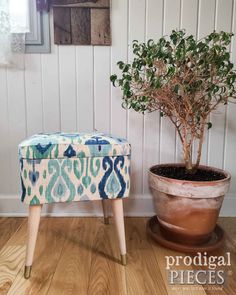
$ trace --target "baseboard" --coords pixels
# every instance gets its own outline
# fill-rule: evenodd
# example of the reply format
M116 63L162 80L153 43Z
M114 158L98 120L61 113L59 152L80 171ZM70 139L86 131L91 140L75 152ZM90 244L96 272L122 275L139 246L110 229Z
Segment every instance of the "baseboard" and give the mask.
M62 216L64 217L83 216L92 217L90 216L98 217L103 215L102 210L101 201L95 201L91 202L82 202L62 203L47 205L43 206L42 216L53 216L58 217ZM126 216L138 216L142 217L147 216L152 216L155 214L151 197L147 195L143 198L139 198L142 196L137 196L137 198L132 197L124 199L124 210ZM15 217L20 216L27 216L27 212L28 206L24 204L20 201L19 197L12 195L6 196L0 195L0 216L4 217L13 216Z
M78 217L82 216L93 217L97 217L102 216L102 209L100 201L95 201L93 202L80 202L55 204L51 205L47 205L43 206L42 216L63 217ZM124 206L125 216L134 217L147 217L155 215L153 203L151 196L149 194L143 195L133 196L129 198L124 199ZM7 195L9 196L0 195L0 217L16 217L27 216L27 206L21 203L20 199L15 195ZM226 196L222 207L220 216L225 217L236 217L236 197L233 193Z
M236 217L236 194L229 194L225 197L222 208L221 209L220 216L225 217Z

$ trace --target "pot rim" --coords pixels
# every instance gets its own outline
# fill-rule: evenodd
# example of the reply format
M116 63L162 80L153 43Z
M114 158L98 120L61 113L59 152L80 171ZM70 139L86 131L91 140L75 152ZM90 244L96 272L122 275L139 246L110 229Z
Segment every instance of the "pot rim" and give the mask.
M149 174L150 174L161 179L173 182L179 183L192 183L200 185L209 185L213 183L217 184L218 183L227 182L231 179L231 175L228 171L210 166L204 165L199 165L199 169L200 168L207 170L212 170L221 173L225 175L225 177L224 179L208 181L197 181L178 179L162 176L154 173L150 170L156 167L166 167L170 166L179 167L183 167L186 165L182 163L164 163L162 164L158 164L154 165L149 168Z

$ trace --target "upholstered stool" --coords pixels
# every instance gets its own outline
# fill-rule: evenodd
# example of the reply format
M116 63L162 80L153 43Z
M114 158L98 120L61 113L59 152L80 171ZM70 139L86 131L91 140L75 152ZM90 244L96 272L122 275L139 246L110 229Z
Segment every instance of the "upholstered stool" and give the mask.
M22 196L21 201L29 205L28 230L28 238L26 254L25 273L25 278L29 278L31 270L39 223L42 205L61 202L87 201L102 200L105 224L109 222L105 200L111 199L112 208L119 239L122 265L126 265L126 250L122 199L129 196L130 182L130 145L126 140L98 133L87 134L75 133L57 133L53 134L37 134L22 142L19 146L19 151L21 171Z

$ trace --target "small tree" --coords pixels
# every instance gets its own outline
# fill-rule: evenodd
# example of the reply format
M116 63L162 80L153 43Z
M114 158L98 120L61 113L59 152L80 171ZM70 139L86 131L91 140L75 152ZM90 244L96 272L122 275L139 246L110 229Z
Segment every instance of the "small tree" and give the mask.
M230 60L229 46L233 34L224 32L214 32L202 39L197 41L192 35L187 37L184 30L177 31L173 30L169 38L163 37L157 42L150 40L146 43L139 43L137 40L133 41L133 48L134 58L132 63L125 63L121 61L117 63L123 75L119 78L114 74L110 78L114 86L120 87L123 93L123 101L122 106L126 108L131 108L138 112L144 113L146 111L150 112L159 110L161 116L167 116L174 125L177 131L183 147L183 152L186 169L192 174L196 171L200 163L202 146L206 127L211 128L212 124L207 121L210 113L217 108L218 104L227 104L230 98L235 98L235 87L236 71L233 70L233 64ZM196 164L193 164L192 155L192 146L195 141L198 141L197 156Z

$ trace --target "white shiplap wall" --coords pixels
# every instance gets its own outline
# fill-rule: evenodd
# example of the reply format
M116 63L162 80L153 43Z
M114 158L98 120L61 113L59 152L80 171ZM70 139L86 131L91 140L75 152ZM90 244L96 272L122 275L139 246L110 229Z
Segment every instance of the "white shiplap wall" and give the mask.
M113 0L111 4L112 47L72 46L58 46L52 45L52 54L33 54L25 56L25 70L0 68L0 75L0 214L23 214L26 208L18 202L19 180L18 170L17 147L18 143L27 136L39 132L70 131L83 131L96 130L108 132L128 138L132 145L132 192L131 197L126 203L126 210L128 215L153 215L153 208L147 182L147 169L155 163L181 161L181 148L174 129L166 118L161 119L157 112L143 116L132 111L126 111L121 108L120 90L112 87L109 81L110 74L117 72L116 61L121 60L132 60L130 45L133 39L144 41L150 38L156 39L176 28L183 28L200 38L215 29L236 32L236 4L233 0ZM203 150L202 162L211 165L229 170L232 175L231 193L227 196L223 210L223 215L236 215L236 104L229 107L222 107L217 113L210 116L214 126L207 135ZM78 207L74 204L63 206L59 205L46 208L47 212L54 214L100 214L99 204L82 204ZM232 59L236 62L236 37L232 45Z

